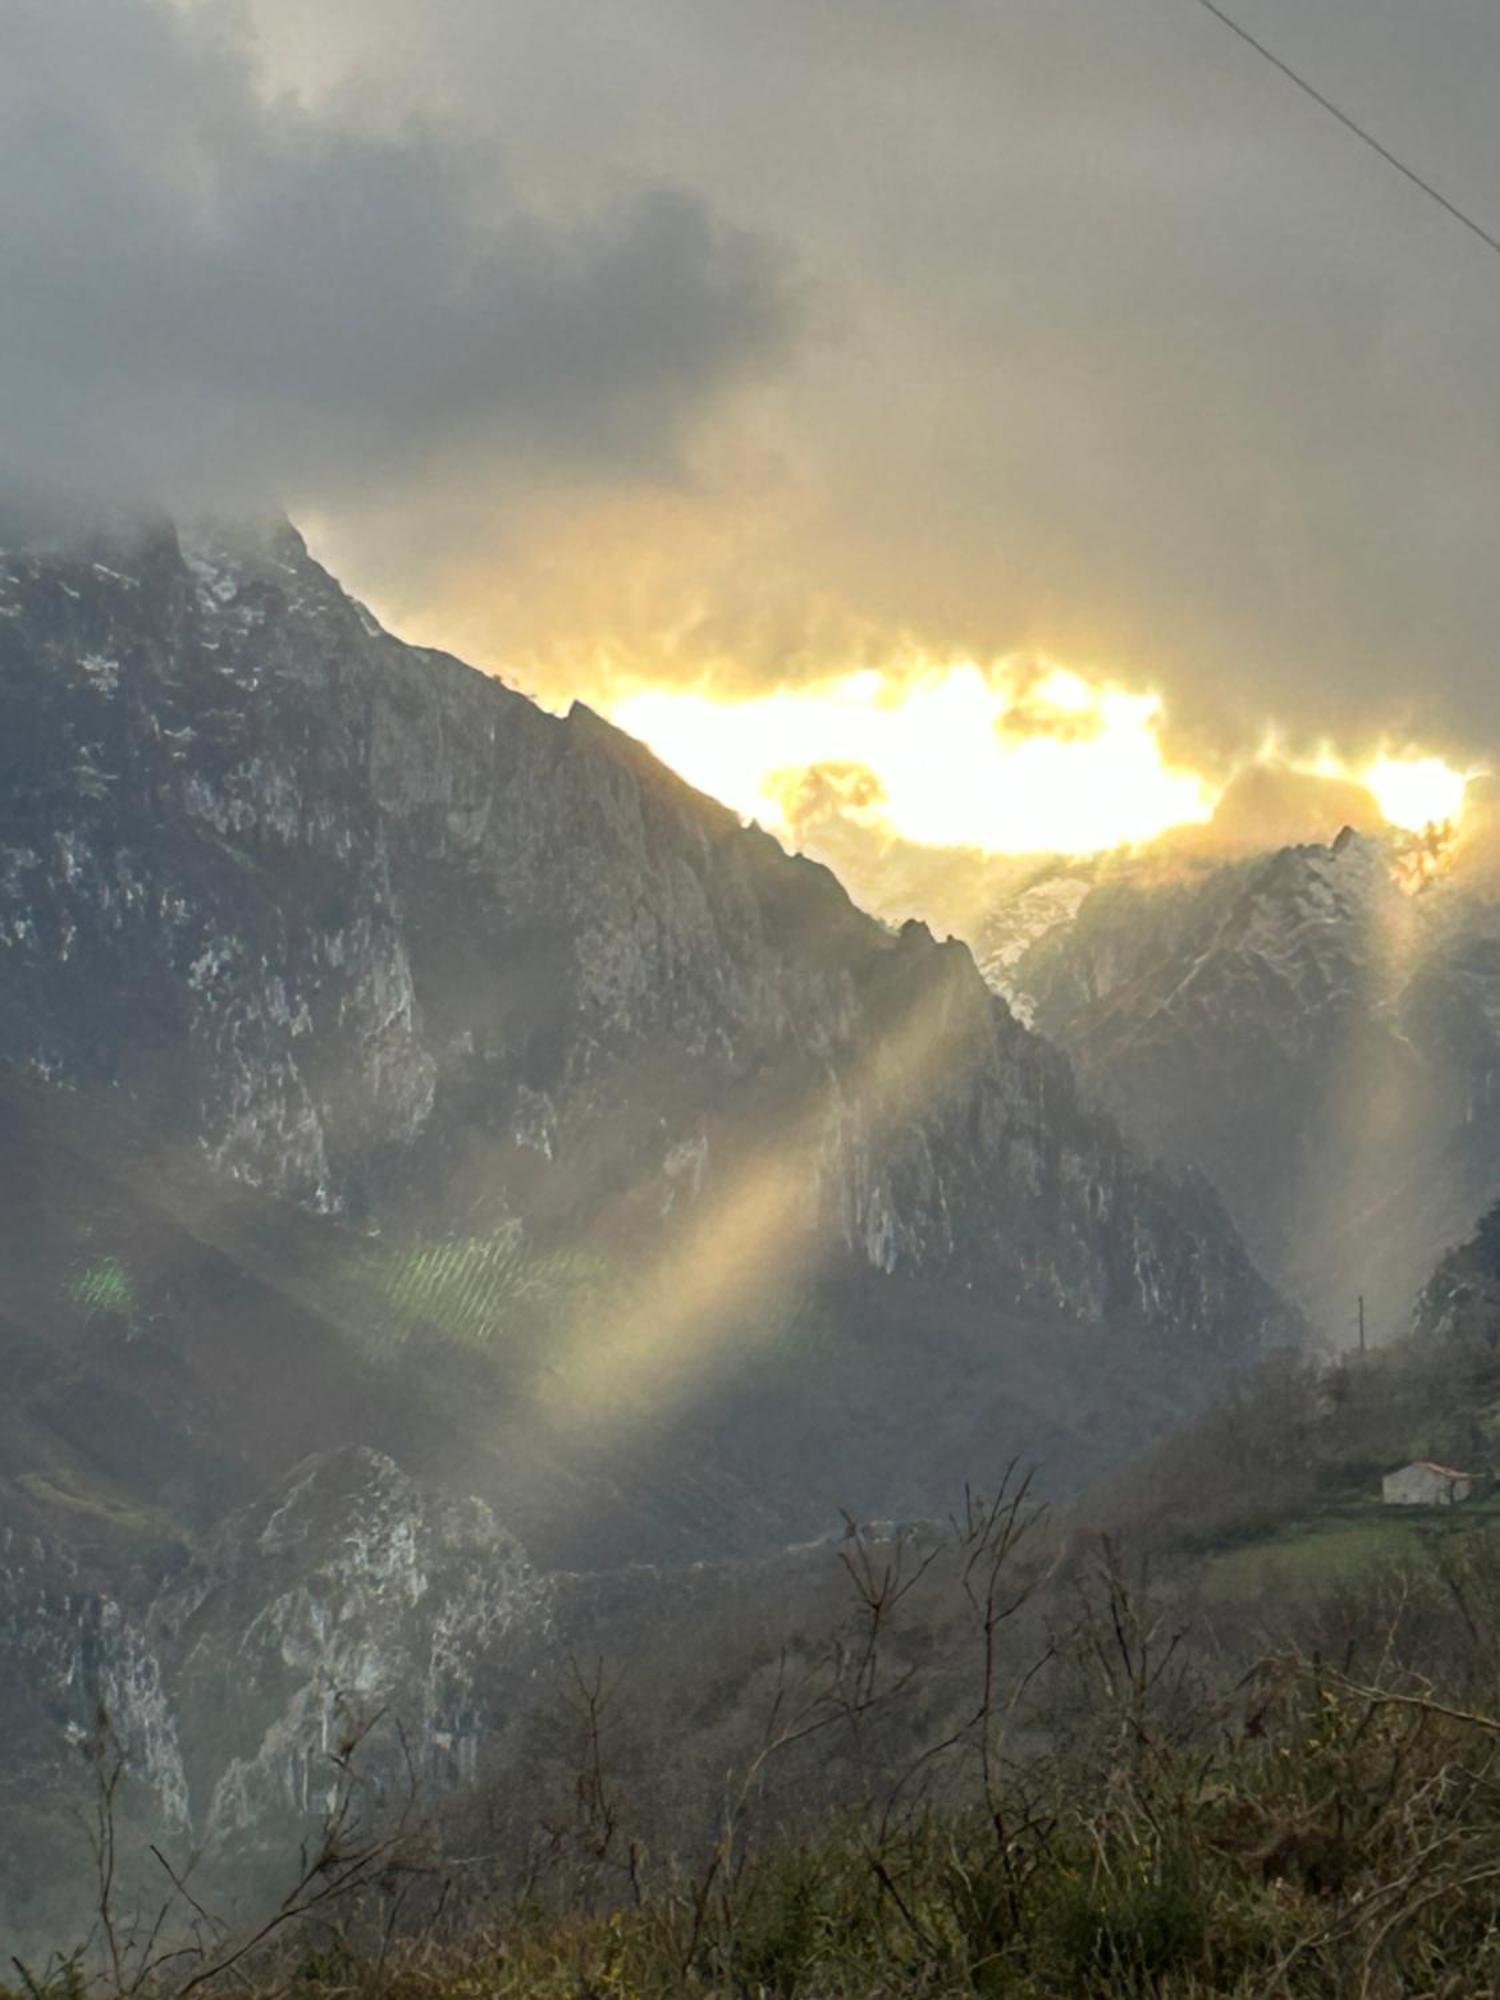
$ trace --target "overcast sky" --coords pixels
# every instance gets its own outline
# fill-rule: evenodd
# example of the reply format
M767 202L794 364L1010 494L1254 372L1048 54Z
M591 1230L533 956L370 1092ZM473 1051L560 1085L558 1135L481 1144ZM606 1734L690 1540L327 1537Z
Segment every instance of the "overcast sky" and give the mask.
M621 669L764 685L890 657L898 641L984 657L1029 647L1163 691L1177 736L1204 757L1249 745L1270 721L1306 743L1329 731L1352 754L1385 732L1435 748L1487 750L1499 735L1500 263L1187 0L245 0L0 0L0 446L9 462L228 497L274 494L307 519L348 578L415 636L449 642L557 695ZM1236 0L1239 15L1440 185L1500 232L1500 8L1455 0Z

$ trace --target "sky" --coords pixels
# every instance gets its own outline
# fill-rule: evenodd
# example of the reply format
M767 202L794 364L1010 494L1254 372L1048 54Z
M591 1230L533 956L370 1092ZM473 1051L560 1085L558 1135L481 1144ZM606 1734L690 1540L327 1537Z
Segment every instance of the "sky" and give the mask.
M158 493L175 505L285 505L333 567L404 635L450 647L552 703L589 699L743 810L797 832L800 800L924 845L1097 846L1206 816L1246 761L1405 786L1408 818L1453 795L1451 772L1487 768L1500 735L1495 500L1500 491L1500 261L1188 0L237 0L0 0L0 457L20 473ZM1500 12L1475 0L1237 0L1238 16L1452 197L1500 232Z

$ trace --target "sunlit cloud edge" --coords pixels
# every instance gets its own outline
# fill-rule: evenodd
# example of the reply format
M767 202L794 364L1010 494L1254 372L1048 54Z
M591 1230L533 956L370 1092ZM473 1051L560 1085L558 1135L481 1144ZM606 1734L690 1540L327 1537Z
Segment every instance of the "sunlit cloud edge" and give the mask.
M729 699L706 689L627 680L603 704L611 718L692 784L785 839L796 838L791 802L803 782L816 779L841 815L868 829L920 847L964 849L994 855L1097 852L1142 845L1174 830L1208 823L1234 778L1251 766L1359 786L1391 828L1412 832L1459 820L1467 783L1482 772L1454 765L1427 747L1386 741L1360 760L1325 743L1311 756L1292 753L1268 730L1254 756L1210 777L1173 761L1163 744L1165 712L1159 695L1087 676L1050 660L1031 658L992 662L903 660L893 673L864 669Z

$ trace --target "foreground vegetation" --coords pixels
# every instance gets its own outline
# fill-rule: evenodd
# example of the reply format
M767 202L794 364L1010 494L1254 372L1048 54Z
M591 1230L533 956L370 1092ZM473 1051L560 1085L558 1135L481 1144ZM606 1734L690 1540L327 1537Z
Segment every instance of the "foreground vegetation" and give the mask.
M383 1822L360 1782L358 1732L335 1753L336 1804L285 1900L240 1929L212 1916L185 1879L154 1909L115 1897L109 1792L125 1765L108 1766L94 1838L102 1885L95 1934L75 1957L15 1968L14 2000L225 1991L396 2000L708 2000L880 2000L880 1996L1453 1996L1500 1990L1500 1528L1408 1536L1400 1554L1306 1601L1269 1647L1269 1628L1201 1606L1178 1573L1128 1561L1106 1540L1068 1547L1019 1488L987 1506L972 1500L947 1533L850 1537L838 1554L850 1607L816 1646L786 1646L766 1680L756 1740L743 1739L711 1825L679 1790L676 1822L636 1802L632 1781L658 1779L672 1746L612 1701L597 1673L574 1672L568 1709L567 1782L526 1801L535 1834L525 1855L475 1852L479 1821L442 1826L410 1810Z
M373 1959L341 1951L306 1956L292 1974L304 1990L351 1989L403 2000L445 2000L462 1995L566 1996L809 1995L865 2000L886 1995L1473 1995L1500 1990L1500 1832L1494 1723L1448 1710L1426 1692L1367 1690L1300 1660L1269 1661L1244 1692L1245 1708L1219 1741L1171 1747L1144 1724L1127 1728L1108 1763L1005 1788L1002 1807L900 1820L864 1817L743 1860L730 1880L686 1882L610 1910L533 1905L455 1936L417 1939Z

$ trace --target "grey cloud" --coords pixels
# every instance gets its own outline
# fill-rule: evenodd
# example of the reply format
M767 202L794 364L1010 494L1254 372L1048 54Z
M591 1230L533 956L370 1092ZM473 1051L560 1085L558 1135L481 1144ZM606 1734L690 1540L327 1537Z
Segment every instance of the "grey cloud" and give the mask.
M1492 758L1500 748L1500 572L1493 523L1500 480L1500 264L1184 0L487 0L247 0L276 84L305 98L267 101L212 1L0 0L0 446L47 459L109 453L250 468L308 494L329 514L342 564L418 632L544 669L554 693L622 631L638 663L659 632L661 672L771 682L880 656L882 635L979 655L1036 649L1161 686L1183 751L1232 761L1273 722L1301 748L1327 733L1356 755L1384 734ZM1490 0L1241 0L1248 19L1461 201L1500 221L1500 20ZM688 461L700 518L594 536L591 506ZM694 421L773 361L757 434L690 451ZM803 303L769 242L785 242L817 288L820 338L793 342ZM561 467L580 475L576 508L536 494ZM369 106L422 122L372 133ZM511 179L498 180L486 147L500 137Z
M563 219L523 200L501 172L492 143L427 120L380 131L346 104L319 108L261 88L253 47L218 6L180 10L162 0L0 0L0 457L12 471L78 475L162 491L277 492L329 503L375 479L409 483L489 462L516 476L676 477L685 435L721 392L780 359L795 339L802 307L785 257L764 237L727 226L701 197L663 182Z
M786 508L786 541L760 530L746 553L778 577L795 557L813 593L841 598L857 619L979 653L1041 645L1161 683L1194 750L1244 748L1273 719L1305 743L1330 730L1355 751L1385 731L1453 744L1500 738L1500 577L1492 524L1500 471L1494 356L1500 349L1500 264L1186 0L932 0L637 0L623 8L582 0L326 0L315 32L293 0L257 0L294 72L338 46L364 71L397 46L419 92L477 125L502 117L529 178L578 188L617 164L669 171L789 240L845 307L841 337L803 365L785 415L809 470ZM1481 0L1242 0L1247 18L1454 194L1500 225L1500 24Z

